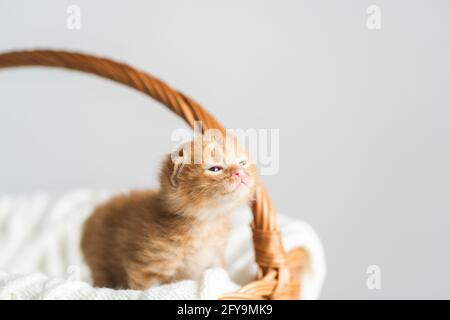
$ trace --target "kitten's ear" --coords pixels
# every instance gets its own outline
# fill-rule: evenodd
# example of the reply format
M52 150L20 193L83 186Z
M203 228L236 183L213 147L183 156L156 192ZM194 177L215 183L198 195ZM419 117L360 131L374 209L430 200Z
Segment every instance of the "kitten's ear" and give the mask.
M172 186L177 187L178 185L178 181L179 175L180 175L184 165L184 161L183 149L179 149L181 150L177 151L176 156L172 156L171 158L173 165L172 173L171 174L170 178L170 182Z

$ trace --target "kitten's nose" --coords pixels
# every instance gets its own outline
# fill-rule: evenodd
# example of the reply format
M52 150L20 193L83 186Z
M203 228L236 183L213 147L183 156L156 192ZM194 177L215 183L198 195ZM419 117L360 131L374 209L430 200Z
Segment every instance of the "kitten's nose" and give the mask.
M236 177L241 177L242 173L240 171L236 171L236 173L235 171L233 175L238 176Z

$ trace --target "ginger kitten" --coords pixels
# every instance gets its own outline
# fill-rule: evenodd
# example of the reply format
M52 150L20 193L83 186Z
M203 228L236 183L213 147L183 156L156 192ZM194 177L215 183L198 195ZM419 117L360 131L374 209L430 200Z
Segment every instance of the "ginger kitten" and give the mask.
M178 151L164 160L160 171L160 190L136 191L117 196L97 207L85 223L81 243L83 255L90 268L94 285L99 287L142 289L182 279L197 279L206 268L216 266L223 266L223 256L228 234L230 214L237 208L246 205L253 197L256 174L256 166L250 163L246 154L236 143L234 139L226 139L225 143L220 139L203 136L183 145ZM196 151L201 150L200 158Z

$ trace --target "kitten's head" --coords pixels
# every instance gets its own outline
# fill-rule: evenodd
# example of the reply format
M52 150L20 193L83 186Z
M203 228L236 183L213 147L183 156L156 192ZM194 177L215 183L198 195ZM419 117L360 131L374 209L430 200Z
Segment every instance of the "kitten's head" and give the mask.
M198 209L225 211L247 204L253 198L256 175L256 166L250 160L247 154L234 137L220 138L203 136L184 144L173 153L167 157L163 164L160 177L161 191L168 205L175 211L182 212L187 208Z

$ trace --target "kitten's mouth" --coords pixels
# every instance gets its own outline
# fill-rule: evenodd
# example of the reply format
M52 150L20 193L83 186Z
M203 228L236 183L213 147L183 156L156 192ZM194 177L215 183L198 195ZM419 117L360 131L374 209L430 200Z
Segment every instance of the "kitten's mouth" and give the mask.
M235 189L245 186L247 186L247 184L243 181L242 180L236 184Z
M234 185L230 193L233 192L237 191L239 189L244 187L248 187L247 181L242 178L239 178L239 180L234 180Z

